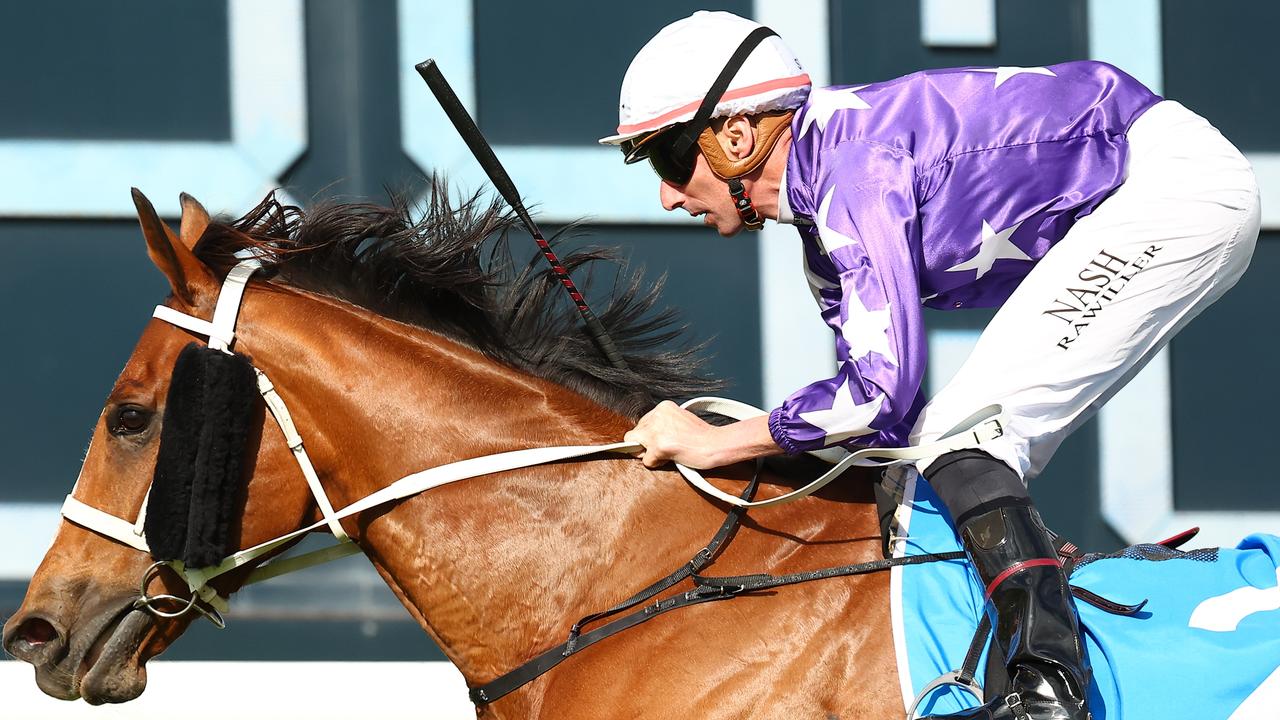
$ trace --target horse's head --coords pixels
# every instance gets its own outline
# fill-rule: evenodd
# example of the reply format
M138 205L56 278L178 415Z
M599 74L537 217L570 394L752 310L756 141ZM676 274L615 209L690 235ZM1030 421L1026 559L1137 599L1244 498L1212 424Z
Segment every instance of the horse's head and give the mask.
M670 315L653 311L660 286L636 274L619 280L614 300L600 315L632 367L626 374L597 357L571 306L560 302L555 275L511 258L501 237L511 221L497 205L476 196L456 206L438 178L419 209L396 197L388 208L364 203L321 203L305 213L269 198L235 223L213 223L195 201L185 197L181 231L175 236L141 195L134 196L150 256L171 285L172 296L149 324L108 397L55 541L31 580L22 608L4 625L3 649L35 666L37 682L47 694L97 703L128 701L144 690L146 661L163 651L198 614L248 581L258 551L273 552L305 532L330 528L339 538L350 532L415 616L443 624L437 639L462 669L492 673L492 648L561 632L564 608L605 603L616 590L586 582L572 589L579 599L563 606L532 601L525 587L566 587L565 580L601 563L637 563L620 538L637 523L635 505L659 492L664 502L644 505L652 517L666 516L680 487L656 484L642 466L621 460L575 467L569 481L563 468L550 467L448 488L364 513L360 502L398 478L453 461L533 445L605 443L621 435L649 396L688 397L715 387L698 373L696 349L663 347L680 335ZM272 273L272 280L247 287L238 324L223 323L236 280L247 280L246 251ZM547 537L575 538L586 515L618 533L613 551ZM563 259L573 269L608 256L587 248ZM500 548L511 555L498 563L470 563L470 553ZM714 525L718 509L693 497L692 510ZM493 615L522 607L519 632ZM280 411L281 393L306 441L305 454L291 422ZM331 503L353 513L345 531L330 512ZM528 572L525 584L507 582L511 566ZM702 539L667 538L673 552ZM223 352L233 327L238 358ZM248 357L281 391L254 376ZM599 488L615 497L602 512ZM474 637L477 626L497 629Z
M156 559L144 551L64 520L53 544L32 579L22 607L4 626L3 649L35 666L38 686L46 693L66 700L81 696L91 703L128 701L142 692L146 683L145 661L163 651L185 628L195 613L167 619L135 607L141 587L151 596L167 594L185 598L191 595L185 582L165 566L149 572ZM179 375L174 369L186 346L204 340L160 320L150 322L111 391L98 421L73 496L81 503L119 518L137 518L152 485L161 486L157 469L163 429L174 433L174 403L170 390ZM221 287L220 278L193 253L195 244L209 224L209 217L196 200L184 195L181 229L177 236L158 216L146 198L133 191L150 258L166 276L173 291L169 306L197 317L210 317ZM253 494L245 490L244 481L254 470L290 460L279 438L263 438L263 412L256 401L241 423L241 454L223 467L231 467L235 487L223 489L236 509L220 530L226 543L252 542L293 528L309 510L307 491L273 493L271 511L257 513L258 520L241 522L239 513L267 480L257 481ZM235 574L221 580L223 592L229 592L237 582ZM168 507L166 517L185 514L185 508ZM158 494L151 491L149 505L155 509ZM160 524L152 511L147 526ZM275 460L258 458L259 453L277 455ZM199 385L206 377L187 381Z

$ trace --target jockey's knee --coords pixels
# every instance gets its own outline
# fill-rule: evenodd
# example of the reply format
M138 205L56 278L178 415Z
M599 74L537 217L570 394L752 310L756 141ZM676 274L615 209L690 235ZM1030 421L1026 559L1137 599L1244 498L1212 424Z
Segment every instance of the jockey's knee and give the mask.
M933 461L925 472L926 478L950 513L957 527L966 519L997 508L1030 504L1030 496L1020 475L1006 463L981 450L975 449L964 449L945 454Z

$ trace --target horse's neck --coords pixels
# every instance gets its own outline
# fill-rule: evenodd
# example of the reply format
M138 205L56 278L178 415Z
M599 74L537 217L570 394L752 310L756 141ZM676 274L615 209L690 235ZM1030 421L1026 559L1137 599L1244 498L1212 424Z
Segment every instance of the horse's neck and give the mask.
M632 458L609 458L549 466L468 480L424 493L387 511L374 511L347 525L394 591L470 680L490 677L511 668L533 651L560 642L574 618L609 606L685 561L707 541L723 517L722 511L688 490L674 473L651 474ZM618 441L631 422L547 381L507 368L457 343L324 299L282 292L272 300L275 327L266 332L246 332L246 344L288 400L334 505L344 506L405 475L456 460L524 447ZM278 327L285 317L297 327Z

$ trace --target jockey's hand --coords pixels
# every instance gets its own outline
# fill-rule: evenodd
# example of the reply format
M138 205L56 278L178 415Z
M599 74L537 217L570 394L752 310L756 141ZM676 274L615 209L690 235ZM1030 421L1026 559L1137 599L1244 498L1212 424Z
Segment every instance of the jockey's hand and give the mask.
M781 453L768 431L767 417L763 416L725 426L714 426L705 422L692 413L669 401L664 401L650 411L624 437L624 441L641 444L644 449L639 455L646 467L657 468L670 460L695 469L709 469L760 456Z

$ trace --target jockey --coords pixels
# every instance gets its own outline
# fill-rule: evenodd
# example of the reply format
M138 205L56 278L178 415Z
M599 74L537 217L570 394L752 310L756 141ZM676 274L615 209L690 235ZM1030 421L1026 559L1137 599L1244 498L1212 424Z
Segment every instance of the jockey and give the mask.
M779 452L794 453L835 445L892 447L938 440L988 404L1003 405L1005 430L1001 438L917 464L948 510L988 595L995 645L1010 673L1011 694L952 717L1078 720L1090 717L1086 700L1090 673L1067 580L1026 487L1064 439L1128 381L1175 333L1234 284L1248 265L1260 225L1258 188L1248 161L1210 124L1175 101L1164 100L1115 67L1089 60L1042 67L963 68L925 71L888 81L850 87L814 88L796 58L777 36L753 22L724 12L699 12L664 28L637 53L622 83L618 132L600 142L621 146L628 164L647 159L661 179L660 198L667 211L685 210L726 237L772 220L797 227L811 290L834 336L838 371L799 389L766 416L716 428L668 402L657 406L626 437L645 446L643 460L650 468L671 460L702 469ZM926 403L920 390L927 360L922 308L1001 307L954 380Z

